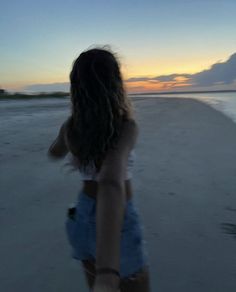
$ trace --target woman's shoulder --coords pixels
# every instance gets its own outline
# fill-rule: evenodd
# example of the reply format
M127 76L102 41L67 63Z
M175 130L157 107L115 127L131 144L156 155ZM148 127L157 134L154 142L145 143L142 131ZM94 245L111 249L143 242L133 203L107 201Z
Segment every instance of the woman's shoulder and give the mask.
M132 131L130 130L134 130L138 131L138 124L136 120L132 118L132 119L130 118L128 119L124 119L123 122L124 128L129 130Z
M118 141L116 150L120 149L120 151L128 149L128 152L130 152L135 146L137 139L139 131L137 122L133 119L128 119L124 120L123 124Z

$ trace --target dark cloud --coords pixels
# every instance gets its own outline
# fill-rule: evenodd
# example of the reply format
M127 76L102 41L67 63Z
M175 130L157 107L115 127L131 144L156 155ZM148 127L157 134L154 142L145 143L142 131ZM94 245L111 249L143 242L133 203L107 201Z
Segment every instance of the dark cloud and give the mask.
M236 53L232 55L231 55L229 59L225 62L213 64L210 69L202 71L191 76L194 85L201 86L209 86L221 83L222 84L229 84L233 83L236 78Z
M30 85L24 88L24 90L28 91L37 92L45 92L43 91L50 92L57 92L55 91L69 92L69 83L54 83L50 84L38 84Z
M134 77L127 79L124 81L129 82L134 82L145 81L152 80L148 77Z

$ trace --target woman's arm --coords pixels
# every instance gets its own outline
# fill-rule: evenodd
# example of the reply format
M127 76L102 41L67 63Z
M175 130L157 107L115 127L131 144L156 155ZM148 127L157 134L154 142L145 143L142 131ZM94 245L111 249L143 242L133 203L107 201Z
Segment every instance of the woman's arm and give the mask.
M66 128L69 121L69 119L67 119L62 125L60 129L57 137L53 142L49 148L47 153L49 157L58 159L66 157L65 156L69 151L68 149L66 137Z
M120 247L121 231L123 223L126 202L125 193L125 184L124 182L128 156L129 152L136 142L138 131L135 121L130 121L125 123L125 125L123 129L116 149L109 150L101 168L98 183L96 222L96 268L108 267L120 271ZM119 279L114 275L98 275L96 278L96 285L103 285L113 287L117 287Z

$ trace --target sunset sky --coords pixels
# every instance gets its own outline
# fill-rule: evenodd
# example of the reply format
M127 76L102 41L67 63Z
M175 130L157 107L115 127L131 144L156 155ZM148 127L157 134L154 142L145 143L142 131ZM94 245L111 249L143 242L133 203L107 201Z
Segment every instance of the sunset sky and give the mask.
M148 91L182 89L236 88L235 82L236 78L235 64L236 42L236 0L209 0L135 1L131 0L127 1L79 1L70 0L64 1L47 0L35 1L23 0L19 1L1 0L0 35L1 40L0 53L0 87L10 90L34 90L47 91L61 89L60 84L67 88L69 74L73 60L84 50L95 45L110 45L112 50L118 54L124 79L129 92L141 92ZM208 69L212 69L202 75L195 74ZM205 76L212 81L207 83L203 82Z

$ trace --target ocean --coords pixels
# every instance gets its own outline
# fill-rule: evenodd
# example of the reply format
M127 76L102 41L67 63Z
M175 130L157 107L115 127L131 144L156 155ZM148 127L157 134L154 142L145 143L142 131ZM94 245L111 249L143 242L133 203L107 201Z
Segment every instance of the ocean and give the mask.
M177 97L182 98L193 98L203 102L211 106L215 109L221 112L222 112L229 117L236 123L236 92L224 93L216 92L218 93L196 93L188 94L190 93L182 94L184 93L178 94L174 94L166 95L168 94L163 95L159 94L141 94L134 96L135 100L135 97L152 98L154 97L171 98Z

